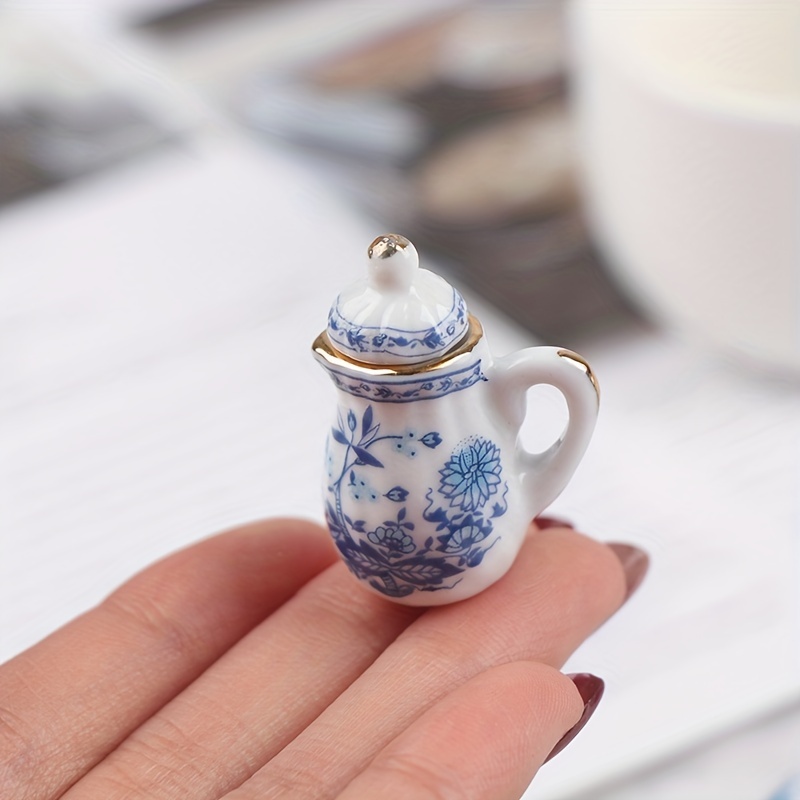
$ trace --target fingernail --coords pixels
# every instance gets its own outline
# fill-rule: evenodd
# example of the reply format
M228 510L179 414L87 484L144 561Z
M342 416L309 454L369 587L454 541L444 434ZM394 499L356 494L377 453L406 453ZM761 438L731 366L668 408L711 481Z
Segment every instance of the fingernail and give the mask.
M588 673L568 674L568 676L576 686L584 703L584 710L579 720L557 743L546 759L544 764L563 750L580 732L594 713L603 695L604 689L604 681L600 678Z
M563 527L574 529L574 527L572 523L563 519L551 516L537 516L534 521L538 529L543 529Z
M650 559L645 550L627 544L612 542L607 545L613 551L620 561L624 571L626 583L626 592L623 602L627 601L640 585L648 571Z

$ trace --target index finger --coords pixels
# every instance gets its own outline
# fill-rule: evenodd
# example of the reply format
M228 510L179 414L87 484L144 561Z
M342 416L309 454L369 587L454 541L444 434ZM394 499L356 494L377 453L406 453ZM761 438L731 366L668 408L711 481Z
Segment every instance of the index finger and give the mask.
M326 531L313 523L297 520L274 520L253 524L206 540L170 556L134 577L102 603L0 668L0 795L6 800L45 800L56 797L112 750L133 730L181 691L239 639L336 558Z

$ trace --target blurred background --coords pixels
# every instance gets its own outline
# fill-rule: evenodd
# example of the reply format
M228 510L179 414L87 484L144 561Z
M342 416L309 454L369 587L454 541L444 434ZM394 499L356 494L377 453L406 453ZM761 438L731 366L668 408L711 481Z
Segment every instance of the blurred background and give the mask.
M571 663L607 678L609 696L580 740L536 778L529 798L739 800L767 798L800 769L800 174L800 2L714 0L701 3L581 0L378 2L331 0L86 0L66 6L5 0L0 12L0 660L30 645L161 553L223 527L266 514L293 513L319 518L316 463L334 398L306 353L337 291L360 274L366 244L389 229L412 238L425 263L463 289L497 353L539 342L575 347L591 360L605 391L600 426L584 465L554 509L596 536L637 542L653 555L653 572L634 603L578 652ZM561 399L545 392L534 396L524 435L529 443L564 421Z

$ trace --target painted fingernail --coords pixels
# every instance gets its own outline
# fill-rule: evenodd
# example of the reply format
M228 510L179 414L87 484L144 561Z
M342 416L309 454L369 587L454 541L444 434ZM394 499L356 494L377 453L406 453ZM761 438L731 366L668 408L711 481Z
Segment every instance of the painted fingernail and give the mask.
M574 525L570 522L560 518L551 516L537 516L534 521L538 529L543 529L563 527L567 528L574 529Z
M567 675L576 686L584 703L584 710L579 720L557 743L546 759L545 763L559 753L573 740L584 727L596 709L603 695L604 689L604 681L600 678L588 673L577 673Z
M624 571L626 583L626 592L623 602L627 601L641 584L648 570L650 561L649 557L645 551L628 544L613 542L607 545L613 551L620 561Z

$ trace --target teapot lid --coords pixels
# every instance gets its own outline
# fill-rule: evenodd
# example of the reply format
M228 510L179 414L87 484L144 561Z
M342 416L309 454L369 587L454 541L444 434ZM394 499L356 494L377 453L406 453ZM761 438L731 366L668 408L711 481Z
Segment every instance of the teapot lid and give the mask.
M417 251L409 240L399 234L386 234L375 239L368 248L367 275L344 289L337 297L330 310L327 331L331 344L344 355L356 361L379 365L418 364L438 359L466 336L469 324L465 302L459 292L441 277L420 267Z

